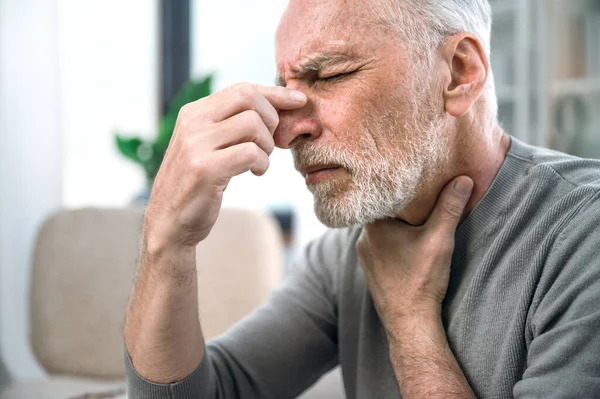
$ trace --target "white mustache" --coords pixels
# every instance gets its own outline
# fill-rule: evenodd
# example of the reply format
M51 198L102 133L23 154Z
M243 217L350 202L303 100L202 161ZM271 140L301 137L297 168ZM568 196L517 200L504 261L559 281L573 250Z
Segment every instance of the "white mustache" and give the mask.
M292 152L294 160L294 167L298 170L309 165L337 165L345 169L352 174L356 167L352 155L335 148L317 148L307 145L301 145L292 149Z

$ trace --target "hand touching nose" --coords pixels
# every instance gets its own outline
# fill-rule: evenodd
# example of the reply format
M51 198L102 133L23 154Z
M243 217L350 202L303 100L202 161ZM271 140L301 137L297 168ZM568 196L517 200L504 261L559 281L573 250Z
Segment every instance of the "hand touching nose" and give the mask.
M256 175L263 175L269 166L269 156L274 148L273 135L279 123L278 110L291 110L302 108L308 100L303 93L281 87L267 87L245 82L222 90L210 96L184 106L179 114L174 134L154 184L152 193L145 217L145 241L148 251L153 252L163 247L180 247L191 250L208 235L216 220L220 210L223 193L232 177L250 171Z

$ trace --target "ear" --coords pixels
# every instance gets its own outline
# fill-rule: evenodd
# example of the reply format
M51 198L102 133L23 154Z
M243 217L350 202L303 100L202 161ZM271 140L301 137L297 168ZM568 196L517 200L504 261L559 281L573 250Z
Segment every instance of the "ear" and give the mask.
M443 46L442 51L444 64L447 74L444 84L444 104L446 112L455 117L459 117L466 114L479 97L485 88L489 71L489 60L480 42L473 34L461 33L451 37Z

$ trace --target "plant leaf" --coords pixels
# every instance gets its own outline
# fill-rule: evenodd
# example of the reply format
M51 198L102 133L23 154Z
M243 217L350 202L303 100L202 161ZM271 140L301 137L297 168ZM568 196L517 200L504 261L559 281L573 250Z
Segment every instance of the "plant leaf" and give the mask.
M208 75L202 79L190 81L183 86L169 103L167 112L161 118L158 131L157 136L152 142L148 143L139 138L127 138L123 137L117 133L115 136L116 143L119 150L125 157L141 165L149 182L153 181L157 174L172 137L180 109L186 104L207 96L211 94L213 75ZM140 160L138 153L139 146L146 143L152 146L152 154L149 159Z
M182 107L186 104L207 96L211 94L213 75L208 75L203 79L190 81L181 88L170 102L168 108L167 115L175 115L175 118Z
M115 136L116 144L119 150L124 156L132 161L140 164L142 163L138 156L137 151L139 147L143 142L140 138L125 138L117 134Z
M155 143L161 143L161 145L168 145L173 134L177 119L177 114L167 114L161 119L159 127L159 131Z
M169 142L164 145L158 143L154 143L153 147L154 153L154 157L149 161L148 166L148 172L147 174L148 178L153 180L156 176L159 170L165 155Z

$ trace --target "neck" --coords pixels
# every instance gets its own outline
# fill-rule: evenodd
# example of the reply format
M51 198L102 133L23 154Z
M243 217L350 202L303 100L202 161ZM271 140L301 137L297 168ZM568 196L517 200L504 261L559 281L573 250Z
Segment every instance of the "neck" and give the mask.
M496 123L493 129L485 134L470 132L466 134L459 133L455 142L450 144L452 156L449 163L449 167L445 168L446 172L434 177L428 184L424 184L416 198L398 217L407 223L416 226L422 225L426 222L435 206L438 196L447 184L458 176L468 176L473 180L474 184L473 194L465 210L465 217L478 204L490 187L505 159L510 147L510 137L503 132Z

